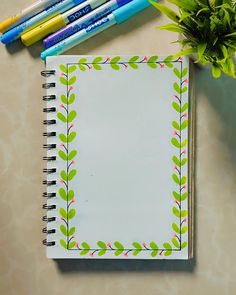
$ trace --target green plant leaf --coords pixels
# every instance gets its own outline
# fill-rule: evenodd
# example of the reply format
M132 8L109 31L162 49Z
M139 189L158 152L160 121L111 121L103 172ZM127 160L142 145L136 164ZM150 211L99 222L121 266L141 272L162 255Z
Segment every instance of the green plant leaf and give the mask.
M75 247L74 246L76 245L76 242L75 241L71 241L69 244L69 247L67 248L71 249Z
M62 142L67 143L67 137L63 134L59 134L59 137Z
M88 254L89 250L85 249L87 250L84 250L80 251L80 255L83 256L87 254Z
M70 133L68 137L68 142L72 142L76 136L76 131L75 133L74 131Z
M118 241L115 241L114 244L117 249L121 249L124 250L124 246Z
M181 147L181 148L185 147L187 144L188 140L186 139L182 142Z
M158 247L156 243L153 241L149 243L151 244L150 245L151 249L158 251Z
M134 56L131 58L130 59L128 63L130 66L131 67L134 69L138 69L138 66L136 62L139 60L139 56Z
M173 70L176 76L180 79L181 78L181 74L179 70L177 68L173 68L175 69Z
M175 147L179 148L180 147L180 143L179 142L176 138L172 138L171 141L171 142Z
M180 106L177 102L173 102L172 105L175 110L180 113Z
M106 249L102 249L104 250L100 250L98 253L98 256L102 256L105 255L106 251Z
M69 154L68 159L69 161L73 160L76 155L77 155L77 151L76 150L72 150Z
M172 178L176 184L180 185L180 181L179 177L175 174L172 174Z
M60 212L59 210L61 216L66 220L67 220L67 213L64 208L60 208Z
M74 168L73 170L70 171L68 175L68 181L71 181L73 179L77 172Z
M182 78L186 76L188 72L188 68L185 68L182 72Z
M75 94L73 93L71 93L68 101L68 105L72 104L75 100Z
M61 246L67 250L67 243L63 240L61 238L60 242Z
M173 128L178 129L176 130L180 130L180 128L179 124L175 121L173 121L172 124ZM182 126L182 125L181 124L181 126Z
M62 170L60 174L61 177L66 183L67 179L67 174L65 170Z
M186 176L183 176L181 179L181 180L180 184L183 185L185 184L187 180Z
M124 250L120 249L119 249L114 252L115 256L118 256L122 254Z
M167 56L169 57L165 58L164 62L167 67L172 68L173 68L173 62L172 64L173 59L172 56Z
M120 60L120 56L115 56L117 57L113 57L110 62L111 67L115 70L119 70L120 68L121 67L117 64Z
M165 242L164 244L163 242L163 247L167 250L172 250L172 247L169 243Z
M173 223L172 226L172 228L174 231L175 232L178 234L180 234L180 229L176 223Z
M171 32L184 33L185 33L185 30L178 25L176 24L171 23L169 24L164 25L156 27L161 30L166 30Z
M133 242L132 244L134 248L138 249L142 249L142 248L141 244L137 242Z
M92 63L96 63L94 64L99 63L103 61L103 58L100 56L99 56L95 58L94 59Z
M201 59L207 47L207 43L206 42L204 43L199 43L197 47L198 59L198 60L202 60Z
M187 158L184 158L181 162L181 166L184 166L187 162Z
M82 244L81 244L84 250L85 249L89 251L90 249L90 247L88 243L86 242L82 242Z
M98 241L97 243L98 247L100 247L102 249L107 249L106 243L102 241Z
M143 249L137 249L133 251L133 256L137 256L141 251Z
M60 70L64 73L67 73L67 67L65 65L61 64L60 66Z
M188 215L188 211L186 210L182 210L181 213L181 217L186 217Z
M197 49L193 48L188 48L190 49L186 49L181 51L173 56L174 59L179 58L179 57L188 55L195 54L197 51Z
M61 149L58 153L58 154L62 160L67 161L67 155L65 153L65 151L64 153Z
M67 120L65 116L61 113L59 113L61 112L57 113L57 116L59 120L65 123L67 122Z
M80 63L86 63L87 61L87 59L86 58L82 58L77 62Z
M188 120L185 120L181 125L181 130L184 130L188 125Z
M221 71L219 67L215 65L212 65L212 74L214 78L220 78L221 75Z
M66 236L67 236L67 230L65 226L63 225L61 225L60 228L61 232Z
M177 93L180 94L181 93L181 89L179 85L177 85L179 84L175 82L173 85L174 88Z
M80 70L82 71L86 71L86 66L85 66L82 64L78 64Z
M188 88L189 87L185 86L181 89L181 92L182 94L186 92L187 92Z
M73 219L71 218L75 218L73 217L77 214L76 213L75 209L70 209L70 211L68 213L68 220Z
M172 193L175 199L175 200L180 201L180 194L175 191L172 192Z
M71 201L74 197L74 191L72 190L71 189L68 193L68 201Z
M183 193L181 197L181 201L184 201L187 197L188 195L186 191L185 193Z
M64 188L60 188L59 190L59 194L64 201L67 201L67 194Z
M68 81L68 85L71 85L75 83L76 81L76 76L71 77Z
M75 232L75 227L71 227L73 228L70 228L68 236L72 236Z
M164 14L169 18L175 22L178 22L179 18L180 17L176 14L177 13L165 5L164 4L160 4L153 1L150 1L152 5Z
M186 233L188 229L187 226L183 226L185 227L182 227L181 232L181 234L185 234Z
M182 106L181 111L182 113L186 111L188 108L188 103L186 103Z
M71 123L75 118L77 114L75 110L73 110L69 113L68 118L68 123Z
M178 250L180 248L180 244L178 240L176 239L178 238L172 238L172 243Z
M69 65L68 72L68 73L72 73L73 72L78 68L74 65L70 66Z
M180 212L176 207L172 207L174 208L172 209L173 213L176 217L180 217Z
M180 166L180 162L178 158L175 156L173 156L172 159L174 163L178 166Z
M101 65L97 64L93 64L94 69L99 71L103 69L102 68Z
M181 244L181 248L183 249L187 246L187 242L186 241Z
M156 257L158 253L158 252L159 251L155 250L151 252L151 256L154 257Z
M65 104L67 104L67 98L63 93L61 96L61 101Z
M67 85L67 79L63 77L60 77L60 81L63 85Z

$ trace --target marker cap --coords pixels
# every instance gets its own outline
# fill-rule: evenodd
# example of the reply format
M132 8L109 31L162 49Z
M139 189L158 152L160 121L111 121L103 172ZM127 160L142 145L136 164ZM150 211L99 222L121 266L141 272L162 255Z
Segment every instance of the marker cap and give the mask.
M0 31L1 33L5 33L9 28L10 27L17 21L19 20L19 16L17 15L10 17L0 23Z
M63 19L62 15L59 15L49 20L37 27L27 32L21 36L22 43L27 46L29 46L35 43L40 40L46 36L51 35L49 34L53 33L62 28L66 25L64 18Z
M130 18L137 13L149 6L150 6L150 2L147 0L134 0L132 1L118 9L112 12L115 17L117 24L119 24L125 21Z

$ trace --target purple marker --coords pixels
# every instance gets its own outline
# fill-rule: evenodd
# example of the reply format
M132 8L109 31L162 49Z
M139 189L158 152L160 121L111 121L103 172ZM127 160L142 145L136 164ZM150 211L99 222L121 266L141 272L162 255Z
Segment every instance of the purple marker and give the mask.
M104 16L109 14L109 13L122 6L131 1L132 0L112 0L102 5L94 10L77 20L63 28L55 33L44 39L44 45L46 49L56 44L88 26Z

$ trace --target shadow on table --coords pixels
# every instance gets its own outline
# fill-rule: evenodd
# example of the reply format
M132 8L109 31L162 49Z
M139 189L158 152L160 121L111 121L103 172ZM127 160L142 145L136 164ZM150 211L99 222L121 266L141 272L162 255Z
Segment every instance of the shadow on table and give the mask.
M66 53L73 54L87 54L95 48L98 48L116 38L123 35L128 34L138 29L143 26L147 23L159 17L160 13L151 6L135 16L135 17L120 25L116 25L89 39L82 44L75 47ZM40 54L44 49L42 42L38 42L30 47L26 47L21 43L22 42L18 40L10 44L5 47L9 54L17 54L17 52L21 51L25 48L27 49L30 55L34 58L40 58ZM141 42L145 42L145 40L141 40ZM138 45L139 40L136 45Z
M80 272L118 272L122 271L143 272L164 272L162 271L171 272L186 272L190 273L194 271L196 263L195 258L187 261L179 260L122 260L115 260L107 259L109 260L99 259L59 259L54 259L57 265L59 270L63 273Z

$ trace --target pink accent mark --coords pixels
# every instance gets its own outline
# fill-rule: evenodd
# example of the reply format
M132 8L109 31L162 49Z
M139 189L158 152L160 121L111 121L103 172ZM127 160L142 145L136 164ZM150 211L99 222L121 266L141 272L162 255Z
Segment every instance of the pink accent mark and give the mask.
M110 242L106 245L111 248L112 248L112 246Z
M185 112L183 116L185 117L183 118L185 118L189 117L188 116L187 112L186 114Z
M183 150L182 153L185 154L186 154L186 150Z
M76 199L74 197L72 200L72 203L75 203L76 201Z
M62 108L64 108L64 105L62 104L59 106Z
M73 86L70 86L69 90L71 91L75 88Z
M183 58L181 57L179 57L179 61L183 61Z
M182 185L184 186L181 188L186 189L186 185Z
M187 218L183 218L185 219L182 221L186 223L187 222Z
M160 64L160 66L163 70L165 68L165 64Z
M178 236L175 234L172 236L175 238Z
M174 167L174 170L178 169L177 168L176 164Z
M128 257L128 252L124 253L124 256L127 257Z
M146 56L144 56L144 61L147 61L148 59L148 57Z
M142 243L142 244L144 248L147 248L147 246L145 242Z
M74 126L73 122L70 126L70 128L73 128Z
M64 181L65 180L60 179L60 183L62 183L63 185Z
M79 248L79 246L77 242L75 245L76 248Z
M173 131L173 136L176 136L177 134L176 130Z
M182 82L188 84L190 82L188 81L190 80L186 79Z
M89 254L92 258L94 255L94 253L92 252Z

